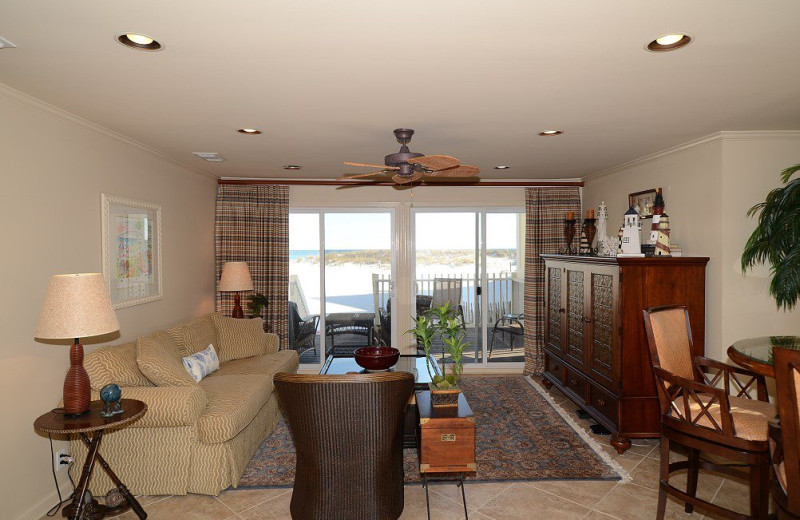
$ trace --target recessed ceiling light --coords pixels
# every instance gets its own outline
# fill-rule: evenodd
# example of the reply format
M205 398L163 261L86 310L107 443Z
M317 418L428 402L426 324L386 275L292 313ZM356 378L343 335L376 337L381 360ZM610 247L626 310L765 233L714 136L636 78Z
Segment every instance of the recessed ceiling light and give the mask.
M118 42L128 47L140 50L157 51L161 49L162 45L154 39L145 35L137 33L123 33L116 38Z
M262 132L256 129L252 128L243 128L236 130L240 133L250 135L257 135L262 133Z
M216 152L191 152L196 156L204 160L211 162L222 162L226 160L222 155Z
M675 50L683 47L691 43L692 37L686 34L678 33L671 33L659 37L647 44L646 49L653 52L663 52Z
M302 166L293 164L289 164L282 167L286 170L301 170L302 168Z
M493 168L499 170L509 169L511 167L507 165L498 165Z
M539 133L540 136L552 136L561 135L563 132L559 130L546 130Z

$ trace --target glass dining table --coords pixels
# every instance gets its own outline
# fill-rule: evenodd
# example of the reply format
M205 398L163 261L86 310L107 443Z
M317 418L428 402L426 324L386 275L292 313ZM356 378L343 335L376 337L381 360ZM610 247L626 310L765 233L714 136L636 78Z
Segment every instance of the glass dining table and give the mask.
M767 336L740 340L731 345L727 351L729 358L737 364L758 374L773 378L775 377L773 353L773 348L784 348L796 350L800 350L800 336Z

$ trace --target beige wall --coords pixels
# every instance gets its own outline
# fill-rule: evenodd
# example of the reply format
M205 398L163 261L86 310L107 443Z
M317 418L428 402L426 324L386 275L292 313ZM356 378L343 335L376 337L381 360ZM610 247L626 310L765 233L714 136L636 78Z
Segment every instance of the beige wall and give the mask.
M142 150L4 97L0 91L0 159L3 244L0 260L3 276L0 306L3 339L0 351L0 443L4 450L0 484L0 518L39 518L55 501L48 440L32 431L34 418L59 404L64 375L68 366L68 347L36 343L32 336L48 278L55 273L101 272L101 234L100 193L106 193L162 204L164 300L118 310L121 340L129 340L213 309L214 259L213 229L216 182ZM64 483L65 470L58 473Z
M614 233L621 224L629 193L662 186L671 228L671 238L682 246L684 255L711 257L707 268L706 337L707 356L726 360L726 349L734 340L761 335L788 333L800 334L800 321L796 313L777 312L767 290L766 268L742 276L738 261L745 241L754 228L754 221L745 217L747 209L765 197L769 190L779 185L778 173L781 169L800 161L800 134L790 138L784 134L763 132L757 134L724 132L711 139L644 160L601 176L587 179L584 191L584 207L596 207L604 200L609 208L608 234Z

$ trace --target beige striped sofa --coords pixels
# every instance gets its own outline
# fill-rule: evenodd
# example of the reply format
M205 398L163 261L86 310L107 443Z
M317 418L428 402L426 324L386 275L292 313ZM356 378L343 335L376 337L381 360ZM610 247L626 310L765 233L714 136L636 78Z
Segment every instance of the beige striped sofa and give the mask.
M139 399L148 405L148 411L143 418L122 429L107 431L103 438L100 452L133 493L139 495L153 495L194 493L214 495L231 486L236 487L243 472L262 441L273 431L279 415L277 397L273 387L273 375L279 372L297 372L299 355L293 350L278 350L278 335L264 333L262 319L236 320L212 313L163 331L155 332L134 342L100 348L86 355L84 365L90 377L93 399L99 399L99 391L105 384L120 384L123 398ZM181 358L207 348L210 343L214 345L220 359L220 369L196 383L183 367ZM114 486L99 466L93 475L90 487L94 494L103 495ZM71 440L71 450L76 459L73 471L79 473L86 455L86 447L77 438Z

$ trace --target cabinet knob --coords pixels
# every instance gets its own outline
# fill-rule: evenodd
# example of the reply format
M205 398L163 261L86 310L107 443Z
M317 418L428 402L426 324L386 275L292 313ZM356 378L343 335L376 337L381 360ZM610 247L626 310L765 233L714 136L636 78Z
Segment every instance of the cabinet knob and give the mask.
M607 404L606 403L603 398L598 398L597 401L596 401L599 406L603 407Z
M585 323L591 323L592 321L590 317L586 316L582 318Z
M559 370L561 368L557 365L552 365L552 370L555 371Z
M573 386L578 386L578 380L574 378L570 380L570 384Z
M561 313L565 313L565 307L564 309L563 307L559 309L558 312Z

